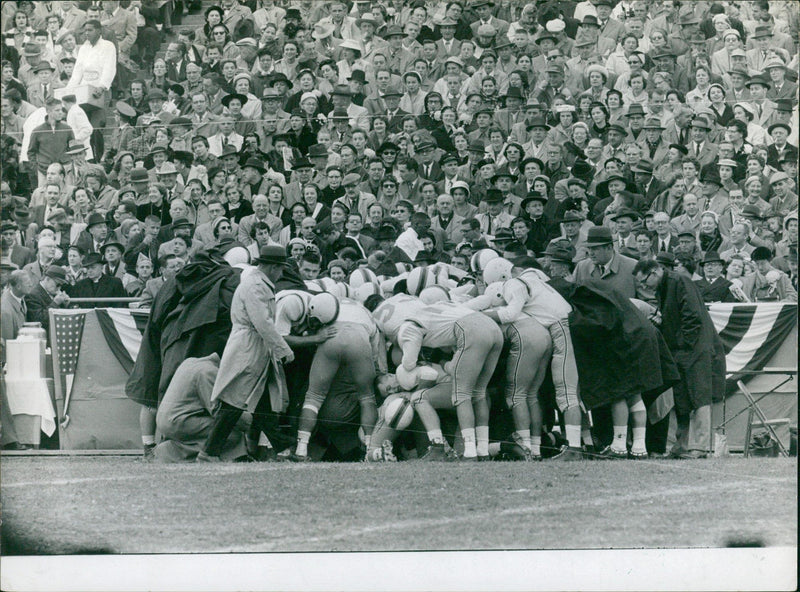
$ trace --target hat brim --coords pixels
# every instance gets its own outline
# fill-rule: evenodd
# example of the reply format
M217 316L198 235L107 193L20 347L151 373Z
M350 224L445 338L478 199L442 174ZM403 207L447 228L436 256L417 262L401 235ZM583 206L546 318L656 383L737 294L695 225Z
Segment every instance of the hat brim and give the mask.
M281 259L269 257L265 258L257 257L252 260L253 263L258 264L264 264L285 265L288 259L285 258Z
M585 247L611 246L613 246L613 240L605 240L601 241L595 241L589 242L591 241L586 241L584 244Z

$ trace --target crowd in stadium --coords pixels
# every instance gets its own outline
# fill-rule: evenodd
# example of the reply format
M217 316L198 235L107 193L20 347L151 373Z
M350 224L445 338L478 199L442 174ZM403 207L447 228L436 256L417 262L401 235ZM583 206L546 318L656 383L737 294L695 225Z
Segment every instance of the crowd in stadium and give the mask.
M366 458L372 461L419 457L438 460L706 457L710 452L710 403L724 392L724 354L706 310L707 303L797 301L798 163L798 6L792 2L601 0L568 1L222 0L220 5L187 0L2 2L0 170L3 341L14 338L25 320L48 326L50 308L117 306L151 309L148 329L126 391L140 405L144 455L169 460ZM675 408L678 434L668 433L669 409ZM202 16L196 30L181 24Z

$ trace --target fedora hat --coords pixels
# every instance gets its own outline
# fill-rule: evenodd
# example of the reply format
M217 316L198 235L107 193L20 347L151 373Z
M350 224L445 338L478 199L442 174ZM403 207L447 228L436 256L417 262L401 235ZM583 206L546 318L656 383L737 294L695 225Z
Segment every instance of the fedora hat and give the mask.
M327 159L328 153L328 149L322 144L314 144L308 147L308 157L311 158L326 157Z
M374 238L378 241L382 241L395 240L397 236L396 230L393 226L389 224L384 225L380 226Z
M254 157L249 157L245 163L242 168L246 168L249 167L258 170L262 175L266 170L262 162L258 159Z
M41 71L47 71L45 70L53 71L55 70L51 64L48 61L42 60L33 68L33 73L37 73Z
M643 159L631 170L635 173L653 174L654 170L653 164L649 160Z
M488 204L495 203L499 203L503 201L503 196L501 191L497 189L488 189L484 198L484 201Z
M499 179L504 177L511 179L512 183L516 182L518 176L512 173L507 170L498 170L491 178L490 180L492 184L496 183Z
M93 265L102 265L105 263L101 254L93 251L86 254L83 260L83 266L87 268Z
M100 224L107 224L106 220L103 215L98 212L92 212L87 219L86 226L87 230L93 226Z
M50 265L44 273L44 276L52 279L59 284L63 284L67 282L67 275L65 270L63 267L56 265Z
M717 185L721 185L721 180L718 171L716 167L707 167L702 170L699 179L701 183L711 182Z
M257 264L276 264L280 265L285 264L287 257L285 248L279 245L265 245L260 248L259 256L253 259L253 262Z
M654 117L650 117L645 120L643 127L643 129L654 129L663 130L665 129L661 123L661 119Z
M525 168L528 163L536 163L538 166L540 171L543 171L545 168L543 161L541 159L534 157L527 157L521 161L520 166L520 170L524 172Z
M615 215L611 218L615 221L622 218L626 217L634 221L639 220L639 214L635 210L628 208L623 208L616 212Z
M356 19L356 26L360 27L364 24L369 24L373 26L373 27L377 29L378 23L374 16L370 13L367 13Z
M178 173L177 169L174 164L170 162L165 162L161 169L155 172L159 176L164 176L173 174L177 175Z
M352 97L352 93L348 85L336 85L331 93L333 97L337 95L341 96L345 96Z
M25 43L23 49L23 53L26 57L30 57L38 55L41 55L42 51L41 47L35 43Z
M390 25L386 30L383 35L384 39L388 39L396 36L405 37L405 34L402 29L399 25Z
M293 170L296 170L304 168L313 168L313 163L305 157L301 157L293 160Z
M540 192L536 191L532 191L527 194L527 197L523 199L520 205L520 210L525 211L527 205L532 202L536 201L546 205L548 199Z
M68 155L72 155L79 154L87 150L83 143L77 140L70 140L67 149L64 154Z
M610 228L602 226L593 226L587 230L587 236L585 244L586 247L591 247L609 245L613 244L613 240Z
M104 256L106 251L110 247L114 247L118 249L121 253L125 253L125 247L120 243L115 241L111 241L103 244L100 248L100 254Z
M744 85L749 88L754 85L758 84L764 86L768 89L770 89L772 85L769 79L763 74L758 74L751 77Z
M282 82L288 85L289 90L294 86L292 82L282 71L277 73L273 73L270 78L269 82L269 86L272 87L277 83Z
M360 42L353 39L346 39L339 44L338 49L351 49L358 52L363 53L364 49Z
M574 210L567 210L564 214L562 218L558 220L559 223L563 223L574 222L582 223L584 221L584 217L578 212Z
M192 223L186 218L177 218L171 223L172 228L187 227L193 227Z
M221 104L225 107L229 107L230 102L235 99L238 99L243 106L249 100L246 96L239 93L231 93L221 98Z
M496 243L505 243L515 241L514 236L512 230L504 227L500 228L496 231L492 242Z
M222 151L219 157L220 159L224 158L228 156L238 156L238 153L234 145L230 144L224 146Z
M358 69L353 69L349 78L347 79L350 81L354 81L359 82L366 85L365 71Z
M634 103L629 106L625 116L630 117L636 115L645 116L645 111L641 103Z
M708 120L704 117L700 117L698 116L693 119L690 125L693 128L704 129L709 132L712 128Z
M724 260L720 256L718 252L714 250L710 250L706 252L706 253L703 259L698 265L703 266L709 263L719 263L724 264Z

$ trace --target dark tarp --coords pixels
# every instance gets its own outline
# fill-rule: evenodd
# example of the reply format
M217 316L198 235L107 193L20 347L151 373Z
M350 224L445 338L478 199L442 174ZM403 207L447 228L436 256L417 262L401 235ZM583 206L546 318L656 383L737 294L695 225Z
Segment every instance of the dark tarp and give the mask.
M601 282L592 280L575 288L571 300L573 311L570 317L570 328L579 374L580 397L586 409L592 409L626 396L641 393L647 406L661 393L681 379L673 358L660 332L625 296Z

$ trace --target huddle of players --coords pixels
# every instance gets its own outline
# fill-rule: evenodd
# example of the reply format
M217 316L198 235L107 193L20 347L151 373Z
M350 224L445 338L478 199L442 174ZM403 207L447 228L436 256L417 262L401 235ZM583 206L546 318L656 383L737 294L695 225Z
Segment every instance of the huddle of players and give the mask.
M517 460L542 460L543 413L538 394L549 364L567 442L552 458L558 460L582 460L582 444L592 444L588 418L582 410L578 392L578 375L567 319L573 308L547 281L547 276L535 269L520 269L488 248L475 254L471 262L476 282L464 277L465 273L444 263L420 267L381 283L369 269L356 269L348 284L319 279L309 288L326 291L316 294L291 290L276 294L276 328L292 349L312 344L317 346L308 370L309 384L300 413L296 450L289 457L300 462L309 460L308 446L320 409L336 383L347 382L349 395L358 399L367 461L394 461L392 442L417 414L431 443L422 460L487 461L501 449ZM506 345L508 353L504 361L504 395L514 421L513 442L490 445L487 389ZM443 437L438 411L454 408L460 431L456 453ZM613 457L645 458L646 454L643 430L635 430L630 452L625 447L626 439L615 439ZM441 352L448 360L439 364L423 361L423 348ZM626 400L635 419L645 409L639 397ZM394 374L387 373L388 349L397 368ZM379 410L375 395L376 389L383 400Z

